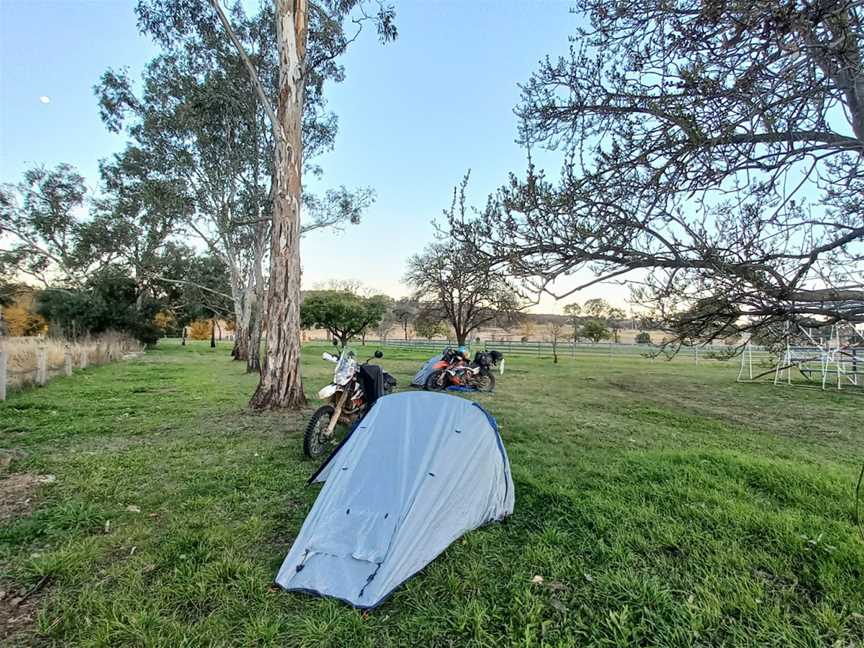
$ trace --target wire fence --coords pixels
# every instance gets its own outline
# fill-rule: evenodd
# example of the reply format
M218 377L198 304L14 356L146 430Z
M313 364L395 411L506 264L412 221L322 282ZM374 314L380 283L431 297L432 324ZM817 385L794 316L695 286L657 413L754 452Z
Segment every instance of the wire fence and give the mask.
M511 356L552 357L556 351L559 358L574 358L581 357L685 360L698 363L703 360L717 360L728 361L737 359L740 349L733 346L718 345L708 346L682 346L676 351L648 344L628 344L611 342L591 343L558 342L556 346L547 341L488 341L481 343L483 351L496 350ZM367 344L403 349L428 351L432 354L437 353L449 346L455 346L457 342L449 340L406 340L394 339L384 340L367 338ZM774 353L761 347L753 347L753 359L766 360L774 357ZM478 349L480 345L474 344L473 348Z
M9 391L13 389L21 389L31 386L43 386L52 379L59 376L71 376L75 369L84 369L90 366L113 362L143 351L143 346L137 341L121 336L106 336L105 338L78 344L35 338L12 338L0 339L0 401L5 400Z

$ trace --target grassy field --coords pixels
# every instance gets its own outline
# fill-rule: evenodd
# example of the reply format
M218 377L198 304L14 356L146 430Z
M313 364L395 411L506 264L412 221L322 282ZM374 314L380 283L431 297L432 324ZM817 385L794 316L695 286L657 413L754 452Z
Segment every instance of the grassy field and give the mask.
M864 439L861 394L734 383L735 368L723 364L625 360L599 366L588 360L510 359L495 394L476 396L499 420L516 483L516 510L509 522L472 532L451 547L372 614L362 614L340 603L271 589L272 580L319 489L303 484L316 465L302 457L300 429L307 414L251 414L243 408L256 380L228 358L228 348L196 344L161 348L140 359L89 369L0 403L0 447L6 449L5 503L0 512L0 631L9 643L102 646L577 646L657 645L854 646L864 643L864 544L854 524L853 492ZM307 395L328 381L333 366L318 359L322 346L303 350ZM382 363L406 386L421 357L388 349Z

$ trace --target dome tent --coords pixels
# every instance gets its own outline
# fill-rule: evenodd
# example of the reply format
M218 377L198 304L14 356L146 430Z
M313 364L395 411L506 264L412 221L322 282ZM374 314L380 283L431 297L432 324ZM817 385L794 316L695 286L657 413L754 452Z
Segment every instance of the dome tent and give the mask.
M420 368L411 381L411 385L417 387L424 387L427 379L434 371L434 366L443 359L443 354L439 354L429 359L421 368Z
M360 609L376 608L393 590L420 570L463 534L488 522L498 521L513 513L515 497L509 462L494 418L476 403L445 394L412 392L381 397L314 479L325 483L275 579L283 589L336 597Z

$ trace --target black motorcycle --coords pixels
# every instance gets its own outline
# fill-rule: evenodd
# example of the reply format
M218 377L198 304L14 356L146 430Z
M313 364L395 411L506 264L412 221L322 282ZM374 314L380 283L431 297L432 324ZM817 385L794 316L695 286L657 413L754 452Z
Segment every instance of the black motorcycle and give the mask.
M322 356L325 360L336 363L333 381L318 392L318 397L329 403L320 407L314 412L307 425L304 435L304 452L309 458L321 456L330 444L337 440L336 428L337 424L349 428L365 415L377 399L392 392L397 384L395 378L377 365L369 364L371 357L361 364L356 361L356 353L351 349L346 347L338 358L332 354L325 352ZM373 358L380 359L384 354L379 350L374 353Z

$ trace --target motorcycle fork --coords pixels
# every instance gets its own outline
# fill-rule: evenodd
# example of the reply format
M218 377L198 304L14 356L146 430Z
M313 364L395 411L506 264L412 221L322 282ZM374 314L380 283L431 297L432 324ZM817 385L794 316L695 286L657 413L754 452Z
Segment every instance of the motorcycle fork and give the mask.
M334 413L329 422L325 433L325 437L328 438L332 435L338 421L341 416L341 412L348 395L348 389L343 389L334 409Z

